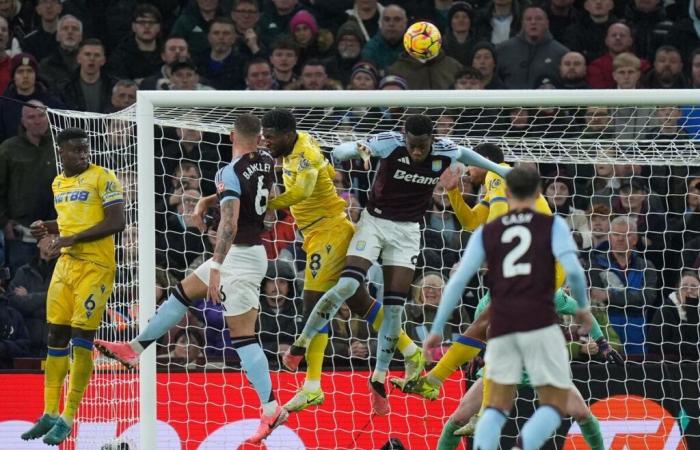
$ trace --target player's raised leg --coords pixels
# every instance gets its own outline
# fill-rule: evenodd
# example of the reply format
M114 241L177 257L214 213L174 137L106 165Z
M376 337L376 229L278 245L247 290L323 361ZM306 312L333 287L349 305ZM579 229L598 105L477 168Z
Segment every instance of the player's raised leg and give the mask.
M598 420L593 414L580 393L577 388L573 387L569 390L566 406L566 414L571 416L578 423L585 441L592 450L605 450L605 447L602 434Z
M482 380L480 377L476 382L472 384L467 392L463 397L458 407L445 424L438 443L437 450L453 450L457 447L463 436L462 434L458 434L458 430L465 426L476 414L479 410L482 396Z

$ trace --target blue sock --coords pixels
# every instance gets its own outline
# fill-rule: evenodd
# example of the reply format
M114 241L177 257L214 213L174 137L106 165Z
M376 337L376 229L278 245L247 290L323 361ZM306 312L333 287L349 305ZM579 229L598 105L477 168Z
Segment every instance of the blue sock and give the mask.
M495 408L490 407L485 409L477 425L474 438L474 450L495 450L498 448L502 429L507 419L507 415L502 411Z
M520 433L520 441L523 450L535 450L540 448L547 439L549 439L559 426L561 422L561 415L555 408L549 405L541 405L523 427Z
M384 315L382 324L379 331L377 355L377 360L375 372L387 372L394 355L395 350L401 330L402 315L404 308L405 298L397 298L395 303L387 294L384 298L385 304L383 305ZM387 304L387 300L391 301Z
M158 309L156 313L149 322L145 330L138 335L135 339L144 349L164 335L168 330L174 326L184 317L187 312L188 308L184 302L177 297L182 296L179 292L173 291L168 298Z
M318 333L328 329L328 325L345 301L353 295L360 286L360 284L356 279L347 277L341 277L336 285L326 292L319 300L314 307L299 337L294 344L300 347L307 348L312 338Z
M262 405L266 404L274 399L272 395L272 384L269 371L269 366L268 361L260 345L255 337L239 337L233 339L233 345L240 358L242 367L249 381L258 394Z

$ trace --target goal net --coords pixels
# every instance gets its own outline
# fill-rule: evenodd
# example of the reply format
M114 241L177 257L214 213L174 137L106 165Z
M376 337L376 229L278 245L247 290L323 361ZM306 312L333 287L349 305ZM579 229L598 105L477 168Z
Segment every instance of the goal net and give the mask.
M435 122L437 135L470 147L486 141L499 144L508 163L536 166L543 178L543 191L553 210L568 220L590 279L593 308L611 345L627 358L624 366L605 364L596 346L571 334L572 370L577 386L602 424L606 448L655 449L693 448L698 439L698 344L688 339L689 324L697 323L697 312L673 303L681 298L697 302L697 277L700 264L700 155L695 144L700 129L699 96L693 91L505 91L393 92L329 92L319 96L301 92L139 92L139 106L111 115L50 110L52 133L73 125L86 129L91 136L93 161L114 170L125 187L128 225L118 240L119 274L99 338L129 340L145 325L168 290L212 254L218 214L211 209L204 234L192 226L191 215L198 197L214 193L213 174L231 158L230 132L237 116L248 111L260 116L272 106L288 106L295 114L299 131L309 132L327 152L342 141L365 140L377 132L400 131L406 114L428 114ZM188 449L237 448L259 423L258 399L244 379L220 309L200 298L182 322L145 353L138 373L125 371L98 356L95 375L80 412L74 448L116 448L125 441L133 448ZM434 448L444 424L471 383L460 370L445 383L439 401L429 402L390 390L392 413L387 417L371 416L367 382L376 349L376 336L361 319L343 308L333 322L322 382L326 403L295 415L266 441L267 448L312 449L350 448L379 449L394 437L412 449ZM269 263L261 291L259 338L273 368L273 388L280 403L288 401L303 381L303 375L280 370L280 355L302 328L301 296L305 258L300 235L288 210L268 215L264 239ZM405 331L419 344L429 330L443 288L469 237L456 219L444 189L438 184L422 225L422 248L405 316ZM355 221L364 207L377 163L367 172L360 164L335 162L335 187L348 204L348 215ZM469 325L483 289L477 279L467 290L445 333L446 347ZM523 388L505 432L504 449L509 447L534 406L532 390ZM548 448L587 449L577 423L566 419ZM478 204L481 190L465 175L459 187L467 204ZM370 271L370 292L381 300L381 270ZM621 266L614 255L628 255L627 267ZM403 368L397 352L397 376ZM280 165L277 188L282 190Z

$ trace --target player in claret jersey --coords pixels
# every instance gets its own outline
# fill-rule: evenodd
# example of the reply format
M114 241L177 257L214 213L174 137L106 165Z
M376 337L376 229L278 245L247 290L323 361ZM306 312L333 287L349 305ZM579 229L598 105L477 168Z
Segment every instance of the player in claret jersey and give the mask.
M405 120L404 133L389 132L376 135L367 142L351 142L340 145L333 150L333 156L339 160L358 158L368 161L371 156L379 157L380 161L367 204L348 249L344 269L336 285L322 296L300 335L285 357L295 353L300 354L318 330L323 329L345 301L360 292L366 293L364 282L368 268L381 256L384 276L384 294L383 298L384 320L379 333L377 364L370 381L373 411L380 415L388 414L389 408L385 385L385 380L389 365L400 337L403 307L410 287L420 249L420 222L429 206L434 188L443 172L456 160L504 173L508 171L471 150L459 146L447 139L434 139L433 134L433 122L425 115L412 115Z
M566 342L558 324L553 300L555 285L555 261L559 261L565 269L568 283L580 308L575 315L582 324L579 334L587 335L591 325L584 271L577 257L577 247L564 220L557 216L546 215L535 211L534 207L540 192L540 178L536 171L517 167L506 176L507 193L509 212L479 229L472 235L459 266L445 289L444 298L460 298L464 287L485 261L489 271L485 281L491 295L491 313L489 319L489 343L486 350L485 359L492 384L489 404L477 426L474 442L475 450L495 450L498 446L501 430L511 410L516 386L521 380L523 368L527 369L532 384L537 390L540 406L522 429L515 448L525 450L538 449L560 424L562 412L566 411L567 401L572 384Z
M261 126L258 118L248 113L237 117L231 138L233 143L233 160L216 174L217 193L199 200L195 212L195 218L200 224L208 208L219 202L221 211L221 218L217 231L217 241L213 256L179 283L151 320L145 330L130 342L95 341L95 346L104 354L117 360L130 369L137 365L140 353L178 323L195 300L207 297L222 305L233 343L247 377L259 396L263 412L259 428L247 441L258 444L289 417L287 411L278 405L273 393L268 363L255 332L259 307L260 286L267 269L267 260L261 237L269 193L274 179L274 160L268 152L259 150Z

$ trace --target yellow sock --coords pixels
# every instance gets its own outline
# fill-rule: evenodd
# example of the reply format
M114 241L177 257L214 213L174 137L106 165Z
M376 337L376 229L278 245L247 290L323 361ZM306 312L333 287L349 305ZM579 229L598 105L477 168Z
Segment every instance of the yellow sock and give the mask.
M379 332L383 321L384 315L383 307L377 302L375 300L366 318L367 321L375 332ZM405 356L411 356L418 348L402 328L398 340L396 348Z
M65 378L68 372L70 362L69 359L69 347L62 348L48 347L48 355L46 359L45 369L44 392L44 402L45 406L44 413L53 416L57 416L59 412L59 404L61 397L61 392Z
M485 366L482 375L483 389L482 387L483 394L482 401L480 410L478 414L479 416L490 403L491 383L490 379L487 378L486 367Z
M457 341L453 343L434 368L429 372L428 376L441 382L445 380L461 366L477 356L485 345L479 340L463 336L460 336Z
M321 378L321 374L325 351L329 338L328 333L322 332L318 332L312 339L307 349L306 355L307 365L307 370L306 379L312 381L319 381Z
M72 349L73 357L71 363L68 392L65 405L62 416L69 423L71 423L76 414L85 390L89 383L93 370L92 347L92 342L84 339L76 338L72 338Z

